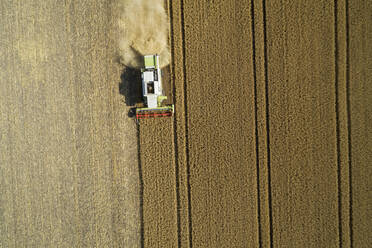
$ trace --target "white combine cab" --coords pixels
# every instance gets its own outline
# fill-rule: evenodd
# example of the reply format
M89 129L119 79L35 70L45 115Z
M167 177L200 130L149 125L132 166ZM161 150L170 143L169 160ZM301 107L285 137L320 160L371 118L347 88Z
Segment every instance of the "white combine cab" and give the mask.
M137 120L140 119L155 117L161 117L172 116L174 112L174 105L163 105L163 101L168 98L163 93L161 74L159 59L159 55L145 55L144 60L145 68L141 69L142 75L142 91L145 107L136 109L136 116Z

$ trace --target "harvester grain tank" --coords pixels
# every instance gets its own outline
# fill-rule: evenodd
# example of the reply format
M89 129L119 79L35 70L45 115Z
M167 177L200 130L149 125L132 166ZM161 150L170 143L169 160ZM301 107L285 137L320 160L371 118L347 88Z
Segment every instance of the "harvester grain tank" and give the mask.
M169 117L173 115L174 111L174 105L166 105L162 103L168 98L164 94L162 86L162 78L159 60L159 55L145 55L144 58L144 67L141 71L142 75L142 91L143 99L145 107L140 108L136 108L136 120L140 119L156 117Z

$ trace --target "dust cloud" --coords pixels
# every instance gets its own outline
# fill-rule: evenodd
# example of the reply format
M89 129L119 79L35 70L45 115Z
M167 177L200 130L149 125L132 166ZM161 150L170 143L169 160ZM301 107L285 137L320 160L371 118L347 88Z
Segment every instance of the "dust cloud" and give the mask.
M126 66L135 68L139 68L143 66L143 55L150 54L159 54L161 67L168 65L170 60L170 53L168 41L169 29L168 17L164 7L164 0L118 0L118 9L119 13L118 18L118 39L120 62Z

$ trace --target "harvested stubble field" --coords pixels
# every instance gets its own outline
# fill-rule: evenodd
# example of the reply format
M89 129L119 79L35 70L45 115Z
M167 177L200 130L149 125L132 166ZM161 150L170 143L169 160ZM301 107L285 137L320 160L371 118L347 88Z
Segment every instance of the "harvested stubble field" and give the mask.
M367 0L317 1L238 1L176 0L168 1L172 58L170 68L171 95L176 107L175 118L144 120L137 126L127 118L125 79L115 56L115 8L110 1L97 0L65 1L50 0L16 1L0 1L0 66L0 247L350 247L371 247L370 229L372 138L371 112L372 96L371 68L372 7Z
M121 81L122 67L117 62L115 36L113 21L115 13L111 1L93 0L66 1L52 0L11 1L0 1L0 179L0 247L140 247L140 212L136 125L127 117L128 109L119 88L125 93L125 82Z

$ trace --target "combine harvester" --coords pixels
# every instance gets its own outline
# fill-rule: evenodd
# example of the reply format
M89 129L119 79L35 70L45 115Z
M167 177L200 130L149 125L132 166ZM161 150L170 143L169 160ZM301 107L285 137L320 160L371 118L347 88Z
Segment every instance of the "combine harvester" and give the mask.
M142 75L142 93L145 107L136 108L136 117L137 121L140 119L159 117L171 117L174 113L174 105L164 105L163 101L167 99L163 92L162 85L161 72L159 60L159 55L145 55L144 58L145 69L141 69Z

